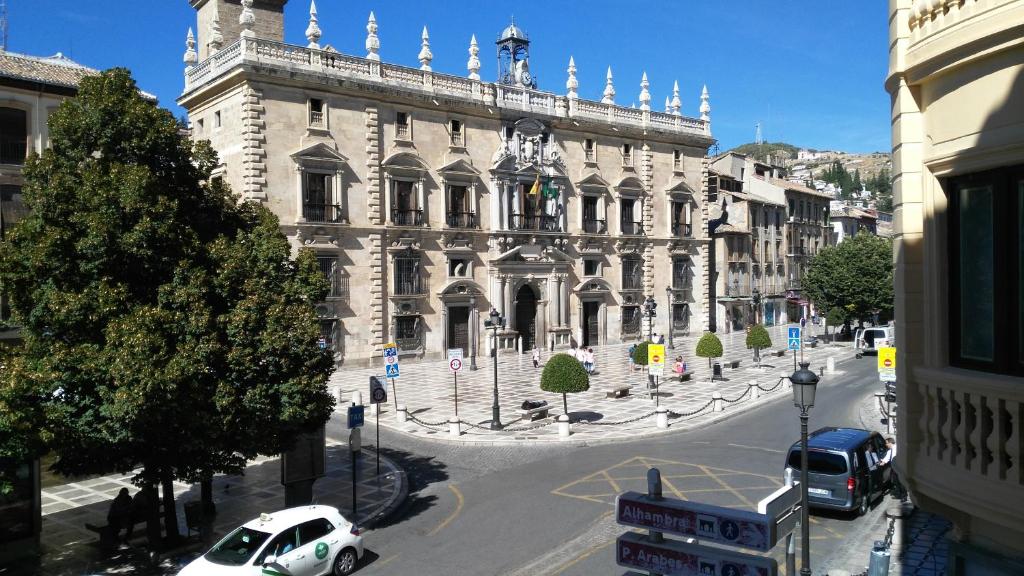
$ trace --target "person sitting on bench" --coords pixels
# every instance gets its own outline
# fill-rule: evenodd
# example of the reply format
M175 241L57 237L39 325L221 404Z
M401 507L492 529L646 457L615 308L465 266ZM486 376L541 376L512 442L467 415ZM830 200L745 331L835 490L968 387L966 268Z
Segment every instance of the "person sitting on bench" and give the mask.
M132 510L132 501L128 488L121 488L118 494L111 503L107 517L107 521L110 529L115 540L119 539L121 530L125 529L126 533L124 540L126 543L131 536L133 527Z

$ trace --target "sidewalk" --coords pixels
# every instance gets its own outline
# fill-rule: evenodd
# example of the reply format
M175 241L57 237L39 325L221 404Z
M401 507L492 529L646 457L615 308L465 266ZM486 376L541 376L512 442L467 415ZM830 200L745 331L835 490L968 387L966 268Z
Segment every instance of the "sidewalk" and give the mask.
M98 534L85 529L85 524L105 525L110 502L123 486L133 493L138 489L130 484L130 475L110 475L42 490L42 556L0 569L1 576L35 574L53 576L96 574L171 574L208 547L195 536L185 539L183 545L162 555L159 566L148 565L144 546L145 538L134 538L131 547L123 546L112 558L103 558L98 546ZM342 514L364 527L371 526L399 507L407 494L406 474L391 459L381 456L381 476L376 475L374 451L363 449L357 471L357 511L353 516L350 455L346 445L328 442L326 475L314 483L314 502L338 507ZM213 493L217 511L211 543L260 513L284 508L284 489L280 482L280 463L278 458L261 458L250 463L243 476L216 476L213 483ZM199 499L199 486L174 483L180 534L186 535L184 503ZM144 526L136 527L136 535L144 534Z
M568 395L573 441L614 441L667 432L656 427L655 402L669 410L669 430L691 428L735 413L789 393L788 382L779 380L793 372L792 352L780 358L762 351L762 367L755 368L752 351L746 349L744 331L721 336L724 353L717 361L739 360L738 369L723 368L723 379L711 382L712 371L706 359L696 357L694 352L699 335L676 339L674 349L666 349L667 369L656 398L646 395L647 377L645 370L630 371L628 361L629 343L595 348L596 368L588 392ZM560 440L555 418L562 413L562 395L542 392L539 385L542 368L534 369L529 355L507 353L498 359L498 385L503 431L488 430L493 396L493 359L477 357L478 370L470 371L468 357L458 377L458 415L463 433L457 438L449 434L448 420L455 415L455 386L446 361L411 362L401 365L401 377L395 380L398 406L407 407L408 421L399 423L396 412L395 388L388 382L388 402L381 405L380 425L420 437L453 442L513 443ZM383 378L383 368L339 370L332 375L330 384L342 400L336 409L344 410L357 390L364 404L368 402L368 381L371 374ZM820 345L803 353L814 372L821 372L830 356L837 362L855 356L850 343L832 346ZM532 422L521 420L521 403L525 400L546 400L551 407L549 417ZM682 355L693 374L689 381L681 383L668 376L675 357ZM784 348L787 325L769 328L774 349ZM632 386L629 396L608 399L606 391L625 382ZM373 406L366 412L367 425L374 425ZM712 402L714 393L721 394L722 402ZM551 355L543 352L542 363Z

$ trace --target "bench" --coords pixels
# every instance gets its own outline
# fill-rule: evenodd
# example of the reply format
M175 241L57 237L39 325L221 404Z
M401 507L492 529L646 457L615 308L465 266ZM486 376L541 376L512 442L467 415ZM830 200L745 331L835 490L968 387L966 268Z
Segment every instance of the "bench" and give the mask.
M741 361L740 359L734 359L728 360L723 362L723 365L733 369L739 368Z
M776 349L778 350L770 351L769 354L777 357L781 357L786 355L788 351L787 349Z
M527 419L531 421L539 419L547 418L550 407L549 403L545 405L530 409L526 409L522 410L521 415L522 419Z
M617 398L629 395L631 386L627 384L623 384L607 389L606 390L606 398Z
M693 374L693 370L687 370L677 375L680 382L687 381L691 379Z
M813 340L805 340L803 344L804 344L805 347L811 348L815 348L817 345L817 340L815 339Z

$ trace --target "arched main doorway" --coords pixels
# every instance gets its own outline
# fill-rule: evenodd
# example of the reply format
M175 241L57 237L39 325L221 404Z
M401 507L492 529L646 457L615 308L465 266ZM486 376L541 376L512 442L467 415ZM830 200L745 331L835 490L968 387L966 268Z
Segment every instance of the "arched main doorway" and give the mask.
M522 345L522 349L524 352L532 350L535 346L536 342L536 322L537 296L529 285L523 285L516 294L515 307L515 324L514 328L518 333L521 339Z

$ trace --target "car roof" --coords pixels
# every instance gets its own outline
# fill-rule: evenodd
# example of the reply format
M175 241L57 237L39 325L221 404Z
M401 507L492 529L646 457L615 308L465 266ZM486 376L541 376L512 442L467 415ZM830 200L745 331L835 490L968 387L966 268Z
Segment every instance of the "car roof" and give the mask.
M291 508L269 513L263 513L258 518L251 520L243 525L244 527L263 532L276 533L306 521L321 518L333 519L341 515L335 507L320 505L311 505Z
M846 450L860 444L871 436L872 432L864 429L852 428L826 427L815 431L808 437L808 448L823 450ZM793 445L792 449L799 450L800 446L798 442Z

